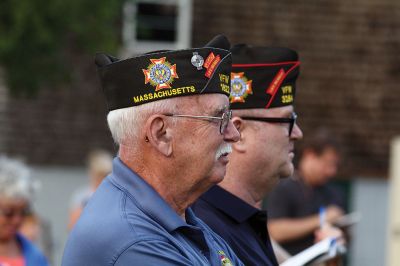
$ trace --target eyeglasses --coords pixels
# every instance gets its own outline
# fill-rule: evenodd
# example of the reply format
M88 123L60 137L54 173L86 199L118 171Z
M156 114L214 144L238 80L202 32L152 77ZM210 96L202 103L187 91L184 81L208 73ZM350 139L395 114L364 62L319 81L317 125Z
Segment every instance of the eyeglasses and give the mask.
M224 134L225 131L228 126L230 119L231 121L232 115L232 111L230 110L228 110L224 112L221 117L207 116L200 116L190 115L170 114L164 114L165 116L178 117L190 118L208 120L220 120L220 134Z
M19 209L1 209L0 207L0 216L2 216L7 219L10 219L16 216L25 217L29 215L30 214L30 210L29 207L25 207L27 208Z
M289 135L290 137L292 132L295 122L296 124L297 114L294 112L293 111L290 118L266 117L258 117L242 116L241 118L245 120L249 120L265 122L272 123L289 123Z

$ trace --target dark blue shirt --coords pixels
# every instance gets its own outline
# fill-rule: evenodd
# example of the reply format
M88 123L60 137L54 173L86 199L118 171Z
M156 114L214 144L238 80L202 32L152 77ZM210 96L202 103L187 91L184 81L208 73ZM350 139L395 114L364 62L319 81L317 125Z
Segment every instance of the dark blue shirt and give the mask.
M191 209L186 210L186 222L168 205L152 187L116 158L113 163L113 172L102 183L88 203L68 239L64 253L62 266L89 266L116 265L120 266L133 265L225 265L243 265L222 238L221 238L199 219L195 216Z
M278 265L269 237L267 229L267 216L266 212L253 207L241 199L218 186L214 186L200 197L192 207L197 216L207 224L226 241L245 265Z
M271 219L287 218L292 219L296 219L318 214L321 206L336 205L344 209L344 201L340 191L329 183L313 187L305 184L301 177L297 173L291 178L282 179L276 187L269 194L267 202L268 203L267 207ZM291 241L286 241L280 245L291 254L294 255L313 245L314 243L314 234L312 233Z

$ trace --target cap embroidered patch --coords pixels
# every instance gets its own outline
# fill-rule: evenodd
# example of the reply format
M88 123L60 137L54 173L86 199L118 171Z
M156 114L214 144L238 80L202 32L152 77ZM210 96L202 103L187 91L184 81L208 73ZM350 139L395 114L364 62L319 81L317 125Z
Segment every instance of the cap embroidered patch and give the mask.
M158 59L150 59L151 63L146 69L148 70L142 69L145 76L145 84L149 83L149 81L152 86L156 86L156 91L166 88L171 88L170 84L173 82L174 78L179 78L176 71L176 64L172 65L166 60L166 56Z
M231 75L231 86L230 101L231 103L238 102L245 102L245 98L249 95L247 94L252 94L252 80L248 80L246 76L244 76L244 72L236 73L232 72Z
M213 52L211 52L206 59L204 66L207 70L205 74L206 77L210 78L211 76L214 72L215 68L217 65L221 60L221 59L220 55L215 56Z
M253 47L244 44L233 46L231 49L233 60L231 79L231 93L230 100L232 109L270 108L284 106L293 104L296 90L296 81L299 74L299 65L298 56L296 52L290 49L281 47ZM244 82L240 80L238 73L245 73L247 79L251 81L251 91L246 94L243 88Z

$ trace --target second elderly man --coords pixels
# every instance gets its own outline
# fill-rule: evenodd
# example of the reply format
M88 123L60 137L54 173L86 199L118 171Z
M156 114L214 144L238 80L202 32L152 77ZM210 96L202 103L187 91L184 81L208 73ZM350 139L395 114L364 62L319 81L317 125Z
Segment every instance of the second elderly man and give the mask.
M213 187L202 196L193 207L196 214L226 240L245 265L278 265L270 241L266 226L267 217L266 212L260 210L261 203L268 191L274 187L280 178L290 176L293 172L294 142L302 138L302 132L296 123L296 116L293 105L299 68L298 54L291 49L283 48L253 47L245 45L238 45L231 49L233 57L233 66L231 80L231 106L234 110L233 117L233 122L241 134L240 140L232 145L233 149L225 178L219 185Z

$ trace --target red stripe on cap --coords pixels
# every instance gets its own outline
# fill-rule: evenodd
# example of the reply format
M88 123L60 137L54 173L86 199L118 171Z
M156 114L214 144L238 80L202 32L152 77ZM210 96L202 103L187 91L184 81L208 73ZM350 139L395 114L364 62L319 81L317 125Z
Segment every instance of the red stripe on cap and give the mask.
M213 52L210 52L210 53L207 57L203 65L207 70L208 68L212 62L215 58L215 56Z
M282 82L285 76L285 72L283 68L281 68L275 76L273 80L270 84L267 90L266 89L266 93L271 95L275 95L278 88Z
M285 79L290 72L294 70L294 69L300 65L300 63L299 61L295 61L291 63L295 64L285 73L284 73L283 77L279 80L277 80L276 87L276 88L280 87L281 84ZM271 104L277 93L278 89L274 89L276 90L271 94L271 97L267 104L265 108L268 109ZM281 72L285 70L281 69L274 78L273 83L278 76L279 77ZM270 86L266 91L268 94L269 88L270 90L271 85ZM285 64L287 63L286 61Z

